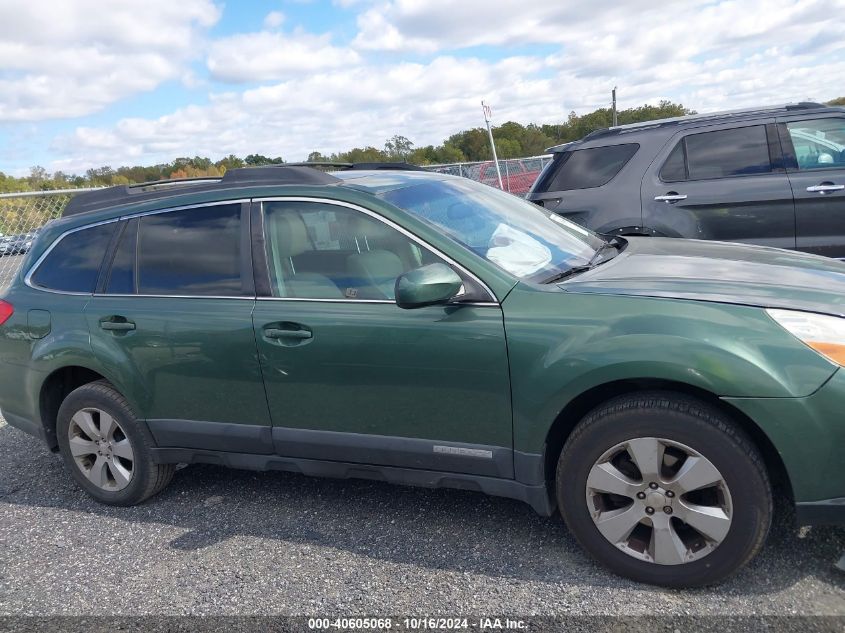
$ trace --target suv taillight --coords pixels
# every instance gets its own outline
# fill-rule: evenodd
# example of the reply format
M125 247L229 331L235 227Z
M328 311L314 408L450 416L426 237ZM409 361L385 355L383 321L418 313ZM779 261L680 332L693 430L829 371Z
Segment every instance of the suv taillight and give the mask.
M10 303L0 300L0 325L2 325L11 317L14 312L14 307Z

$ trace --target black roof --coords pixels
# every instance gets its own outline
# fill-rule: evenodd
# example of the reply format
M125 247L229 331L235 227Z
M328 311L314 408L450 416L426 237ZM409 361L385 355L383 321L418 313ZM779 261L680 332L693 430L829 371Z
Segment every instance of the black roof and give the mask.
M220 178L195 178L157 181L133 185L114 186L76 195L69 201L62 213L64 217L98 210L124 204L167 198L176 193L191 193L260 185L333 185L343 181L317 167L323 167L338 170L423 170L417 166L403 163L294 163L288 164L230 169Z
M722 111L646 121L595 130L577 141L570 142L548 148L546 152L559 152L568 149L575 144L585 143L598 139L636 132L689 124L698 124L717 123L729 120L737 120L752 119L757 117L791 113L798 111L805 112L835 110L842 109L813 102L799 102L788 104Z

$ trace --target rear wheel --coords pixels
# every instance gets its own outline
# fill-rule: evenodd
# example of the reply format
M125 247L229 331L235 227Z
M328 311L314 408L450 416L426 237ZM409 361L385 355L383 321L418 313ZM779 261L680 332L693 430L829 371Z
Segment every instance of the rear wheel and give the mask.
M770 524L772 502L769 482L761 457L748 438L720 412L685 396L666 393L649 393L621 397L603 405L586 416L573 431L560 456L557 472L557 496L563 517L579 541L597 559L616 572L639 581L675 587L697 586L720 581L746 564L761 549Z
M157 493L169 483L175 469L174 464L157 464L153 461L149 441L139 426L127 400L107 382L101 381L81 386L66 397L60 408L57 420L57 432L60 451L67 467L76 481L89 495L106 504L124 506L137 504Z

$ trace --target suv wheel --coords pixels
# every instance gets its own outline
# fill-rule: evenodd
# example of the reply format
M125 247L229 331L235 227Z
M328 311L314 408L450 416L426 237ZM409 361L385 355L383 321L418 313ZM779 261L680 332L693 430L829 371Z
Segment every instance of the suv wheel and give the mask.
M761 548L770 525L772 509L770 484L760 456L748 438L718 411L685 396L666 393L648 393L621 397L605 404L588 414L576 427L562 451L557 467L557 496L562 515L571 531L590 553L613 571L639 581L674 587L698 586L718 582L744 566Z
M107 382L101 381L81 386L66 397L58 411L57 432L60 451L67 467L78 484L95 499L106 504L124 506L137 504L157 493L169 483L175 470L174 464L157 464L152 461L149 441L139 426L127 401Z

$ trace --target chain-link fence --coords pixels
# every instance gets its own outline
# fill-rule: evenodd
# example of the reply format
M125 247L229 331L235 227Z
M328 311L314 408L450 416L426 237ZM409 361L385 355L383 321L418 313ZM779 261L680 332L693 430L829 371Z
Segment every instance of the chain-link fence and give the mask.
M0 292L8 285L16 274L38 231L50 220L60 217L64 208L73 195L92 189L72 189L68 190L25 192L0 194Z
M551 154L524 158L499 160L503 190L522 196L526 195L544 167L552 158ZM427 166L426 169L438 172L461 176L498 188L499 182L495 163L491 161L481 161Z

